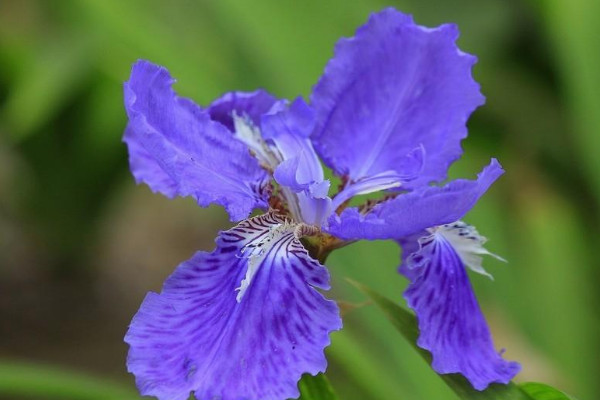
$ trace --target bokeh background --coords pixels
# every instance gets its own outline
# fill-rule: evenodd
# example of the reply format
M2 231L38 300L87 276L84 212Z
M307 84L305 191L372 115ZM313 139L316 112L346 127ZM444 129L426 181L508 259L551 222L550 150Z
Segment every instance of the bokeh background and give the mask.
M598 399L599 326L600 106L599 0L407 0L394 2L358 0L256 1L62 0L0 0L0 399L138 399L133 380L125 371L126 345L121 341L129 321L148 290L157 291L172 269L199 249L211 250L216 232L230 226L225 212L218 208L199 209L191 199L168 200L133 182L121 137L126 120L122 99L122 86L134 61L141 57L166 66L178 80L176 90L204 105L225 91L264 88L281 97L308 96L340 36L350 36L371 14L389 4L414 15L418 23L430 26L452 21L461 27L460 48L480 57L473 72L488 100L469 120L470 136L464 142L465 156L452 167L451 175L471 178L495 155L508 171L466 218L490 239L488 248L509 260L506 265L489 257L484 265L495 277L494 283L481 276L471 276L498 346L524 365L518 380L547 382L583 399ZM456 398L374 306L363 305L344 314L345 329L333 335L333 344L328 350L330 379L342 400L449 399ZM334 253L328 260L336 299L358 304L365 300L345 279L358 279L399 302L405 283L395 272L401 252L393 243L360 243Z

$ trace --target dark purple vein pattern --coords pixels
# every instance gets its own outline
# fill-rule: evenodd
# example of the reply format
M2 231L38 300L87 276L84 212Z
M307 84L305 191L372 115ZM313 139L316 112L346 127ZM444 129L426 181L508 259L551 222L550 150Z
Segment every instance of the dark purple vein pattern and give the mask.
M518 363L504 360L494 347L490 331L477 301L468 277L465 266L458 252L442 234L436 233L420 239L419 244L411 243L403 243L403 249L419 249L407 257L403 257L403 264L399 270L412 281L404 294L409 306L416 312L420 333L417 345L431 352L433 357L432 368L439 373L461 373L469 380L475 389L483 390L491 383L508 383L519 371L521 367Z
M294 228L273 214L266 214L242 222L237 226L220 234L216 241L217 247L212 253L198 252L189 260L181 264L166 282L160 294L149 293L131 324L125 340L130 346L128 365L143 395L153 395L162 400L186 400L192 390L198 400L236 400L245 399L278 400L298 397L297 383L303 373L317 374L326 370L326 361L323 350L330 342L329 333L342 327L337 304L324 298L315 288L329 289L329 277L326 269L310 257L294 234ZM258 263L256 272L240 301L236 301L237 289L245 277L250 262Z

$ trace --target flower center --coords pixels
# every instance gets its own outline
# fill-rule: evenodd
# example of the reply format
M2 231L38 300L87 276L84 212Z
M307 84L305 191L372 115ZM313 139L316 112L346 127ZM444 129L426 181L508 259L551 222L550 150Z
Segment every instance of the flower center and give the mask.
M243 246L238 257L247 259L247 268L245 276L239 287L235 289L237 293L236 299L238 303L241 301L261 266L266 262L272 262L272 259L282 254L279 250L284 249L295 240L297 240L304 236L312 236L321 232L318 227L301 223L297 223L286 220L282 220L281 222L270 225L264 232L256 236Z

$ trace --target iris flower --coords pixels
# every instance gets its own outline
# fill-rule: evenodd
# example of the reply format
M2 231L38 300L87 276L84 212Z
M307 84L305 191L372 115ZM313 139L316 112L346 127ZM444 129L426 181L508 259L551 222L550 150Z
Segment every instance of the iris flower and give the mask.
M148 293L124 337L130 347L127 363L142 394L165 400L186 400L192 391L198 400L282 400L299 396L297 384L302 375L326 371L325 347L330 344L330 333L342 328L338 306L319 291L329 289L329 273L320 261L331 250L357 240L392 239L404 247L401 272L411 280L404 296L418 317L420 332L419 345L433 353L433 368L440 373L461 373L480 391L493 382L506 383L519 371L519 364L506 361L497 353L468 279L466 268L483 273L480 254L489 254L476 230L459 221L503 171L495 159L473 180L456 180L442 185L451 163L460 157L468 116L485 101L470 73L476 58L457 49L458 30L453 24L430 29L415 24L411 17L390 8L375 14L350 38L341 39L307 103L301 97L291 102L277 98L263 90L227 93L204 108L172 91L173 79L166 69L146 61L137 61L124 88L128 123L124 138L128 147L130 166L135 179L167 197L192 196L200 206L222 205L236 226L219 234L213 252L200 251L178 266L159 293ZM386 195L356 208L347 206L354 196L381 191ZM334 195L320 160L342 179L342 187ZM248 218L254 209L264 210L263 214Z

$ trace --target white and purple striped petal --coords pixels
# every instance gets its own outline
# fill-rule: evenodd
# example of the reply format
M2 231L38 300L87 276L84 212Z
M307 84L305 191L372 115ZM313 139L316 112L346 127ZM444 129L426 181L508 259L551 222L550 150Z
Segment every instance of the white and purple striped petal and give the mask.
M484 102L477 83L472 79L471 70L476 58L459 50L455 43L459 33L455 25L445 25L435 28L426 28L415 24L410 16L389 8L371 16L368 22L357 30L354 37L341 39L336 45L334 57L329 61L321 78L313 90L310 102L317 112L317 124L313 137L316 149L327 165L340 175L348 175L352 181L366 178L391 170L406 176L404 168L415 169L409 165L403 165L401 159L421 145L426 152L421 175L405 186L414 187L445 179L449 165L463 154L459 142L467 136L466 122L471 113Z
M483 238L456 235L456 225L438 227L430 234L418 239L412 237L400 241L406 253L400 271L412 281L404 294L409 306L414 310L417 316L420 334L417 344L422 348L431 352L433 357L432 368L440 374L459 373L465 376L477 390L483 390L491 383L507 383L521 370L518 363L504 360L494 347L490 331L477 301L468 277L464 260L470 258L469 249L478 254L486 253L481 246Z
M133 67L130 79L124 86L125 105L129 120L124 139L128 146L131 171L138 182L144 182L155 192L159 192L170 198L177 196L193 196L202 207L215 203L225 206L232 220L243 220L255 207L264 208L268 205L265 190L267 174L250 154L247 147L233 136L225 126L212 120L208 113L188 99L178 97L171 88L174 81L166 69L144 61L138 61Z
M348 208L339 215L333 215L329 220L328 232L340 238L349 240L358 239L394 239L411 235L428 228L453 222L463 217L476 203L492 184L504 171L496 159L492 159L491 163L480 172L476 180L470 180L460 179L452 181L444 186L423 187L407 193L400 194L395 198L384 202L376 206L366 214L362 214L358 208Z
M130 345L128 368L136 377L136 381L142 394L155 396L162 400L187 400L191 391L200 400L233 400L246 399L279 400L298 397L297 383L303 373L316 374L327 369L323 350L330 342L329 333L342 328L337 303L326 299L316 290L329 288L327 270L309 256L298 239L298 226L290 224L271 213L244 221L232 229L221 233L217 240L217 247L212 253L198 252L188 261L181 264L165 284L161 294L149 293L132 322L125 340Z

